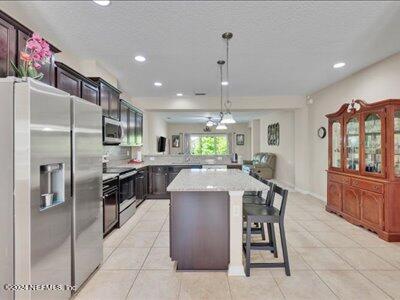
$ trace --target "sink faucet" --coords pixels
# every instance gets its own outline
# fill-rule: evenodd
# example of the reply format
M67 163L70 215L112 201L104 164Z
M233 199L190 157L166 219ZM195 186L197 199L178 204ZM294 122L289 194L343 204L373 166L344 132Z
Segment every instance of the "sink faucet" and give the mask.
M185 158L185 162L189 162L190 160L190 155L185 155L184 160Z

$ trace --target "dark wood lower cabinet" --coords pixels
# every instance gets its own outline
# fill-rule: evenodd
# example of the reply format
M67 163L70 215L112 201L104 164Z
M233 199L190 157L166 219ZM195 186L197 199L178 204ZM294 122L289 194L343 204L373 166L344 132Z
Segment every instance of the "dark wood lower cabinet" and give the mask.
M226 270L228 267L230 254L229 253L229 192L171 192L170 215L170 253L171 259L177 261L177 270Z

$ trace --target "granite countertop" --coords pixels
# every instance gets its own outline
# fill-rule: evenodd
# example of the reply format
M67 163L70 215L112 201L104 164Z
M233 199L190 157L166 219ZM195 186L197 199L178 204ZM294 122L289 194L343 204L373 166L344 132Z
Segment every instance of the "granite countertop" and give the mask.
M167 191L171 192L200 191L259 191L268 190L268 186L258 180L239 170L235 169L215 170L217 169L184 169L177 175L167 188Z
M108 174L103 174L103 181L113 178L118 176L120 174L114 173L106 173Z
M169 162L151 161L145 161L147 162L137 163L128 163L120 165L118 166L121 167L132 167L138 169L144 168L150 166L176 166L197 165L220 165L239 166L243 165L241 163L223 162L215 161L215 163L208 163L190 162L192 161L186 162L179 162L173 163Z

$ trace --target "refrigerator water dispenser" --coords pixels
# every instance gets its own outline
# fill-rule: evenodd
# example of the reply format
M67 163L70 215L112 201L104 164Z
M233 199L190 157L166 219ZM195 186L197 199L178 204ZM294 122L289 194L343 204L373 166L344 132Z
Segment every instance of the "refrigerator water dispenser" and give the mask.
M40 209L43 210L48 208L62 203L65 201L64 178L64 163L56 163L54 164L40 165L40 184L41 204Z

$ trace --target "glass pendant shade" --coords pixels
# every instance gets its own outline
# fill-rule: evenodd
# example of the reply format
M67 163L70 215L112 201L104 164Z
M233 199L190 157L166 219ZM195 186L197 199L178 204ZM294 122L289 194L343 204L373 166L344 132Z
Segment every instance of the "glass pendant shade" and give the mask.
M222 120L221 121L222 124L232 124L236 123L236 122L233 117L231 113L230 112L226 112L223 116Z
M227 126L225 124L219 123L216 128L216 130L226 130L227 128Z
M208 120L206 124L207 127L211 127L214 126L214 122L210 120Z

